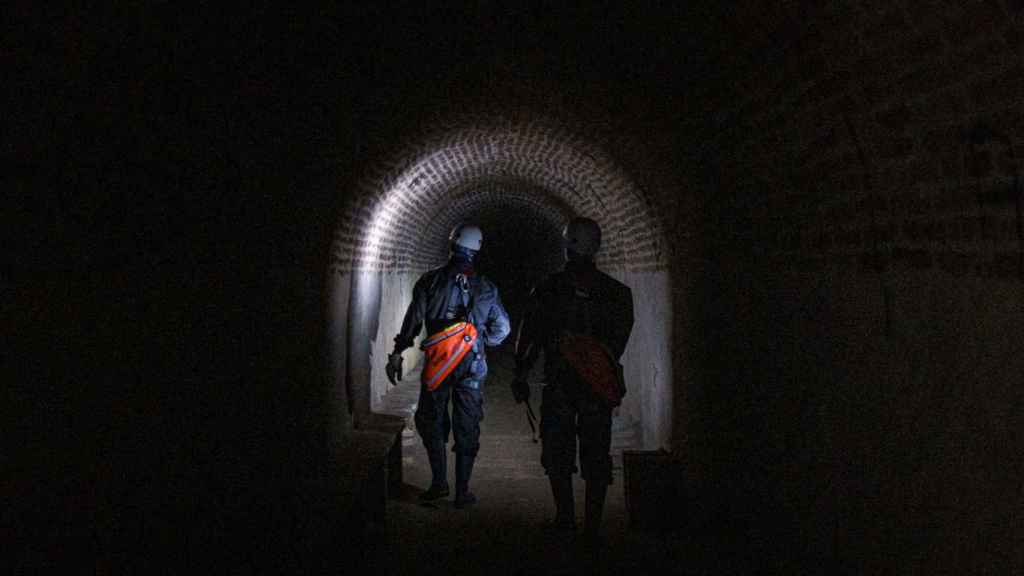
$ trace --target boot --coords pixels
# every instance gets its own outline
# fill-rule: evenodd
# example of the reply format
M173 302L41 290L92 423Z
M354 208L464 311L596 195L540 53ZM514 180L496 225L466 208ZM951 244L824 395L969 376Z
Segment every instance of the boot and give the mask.
M456 488L455 507L460 509L474 504L478 501L470 490L468 486L476 456L456 452Z
M608 486L607 484L595 482L586 482L584 535L586 543L593 548L599 547L601 543L601 539L600 530L604 504Z
M449 492L449 488L447 480L447 464L445 447L443 446L427 449L428 459L431 468L432 478L431 485L428 490L420 494L419 498L424 501L430 501L448 496Z
M549 480L554 498L556 510L556 514L552 523L552 527L559 530L574 530L576 526L575 523L575 510L571 476L559 477L549 476Z

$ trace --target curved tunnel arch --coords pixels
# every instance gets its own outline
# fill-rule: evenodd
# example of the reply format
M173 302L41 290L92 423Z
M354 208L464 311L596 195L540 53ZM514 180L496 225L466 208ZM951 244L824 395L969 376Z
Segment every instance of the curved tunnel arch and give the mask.
M575 212L562 198L528 181L515 179L482 178L455 186L446 192L443 201L430 212L422 211L410 215L413 228L422 233L416 242L399 239L395 241L402 248L393 247L382 257L391 261L400 269L425 266L430 267L442 264L447 257L447 234L459 221L468 220L482 224L484 220L494 221L502 215L516 219L528 229L524 232L544 235L552 228L559 228ZM497 244L489 234L485 242L484 256ZM549 233L545 240L554 240Z
M636 325L623 359L630 391L618 413L621 419L637 427L640 445L667 447L671 436L672 411L671 362L671 294L663 224L651 202L621 167L600 147L552 120L533 117L521 122L469 119L437 129L389 160L382 162L358 186L358 192L342 215L335 234L328 290L328 323L332 410L335 414L334 431L343 430L351 411L357 424L379 407L389 388L382 376L382 359L390 349L417 276L447 259L447 233L461 220L480 222L486 233L481 265L498 284L515 322L517 303L532 282L561 265L560 230L572 215L590 216L602 225L605 240L597 259L599 267L632 286L636 308ZM416 348L406 354L409 367L419 362ZM486 269L491 255L494 267Z

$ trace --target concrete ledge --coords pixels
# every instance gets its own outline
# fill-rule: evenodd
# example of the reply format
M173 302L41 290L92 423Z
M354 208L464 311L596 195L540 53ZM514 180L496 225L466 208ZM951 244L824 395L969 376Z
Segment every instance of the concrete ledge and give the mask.
M361 420L359 432L380 434L390 439L391 443L386 452L387 477L386 481L388 497L397 497L402 486L402 456L403 432L406 426L406 418L399 416L387 414L371 414Z
M349 432L333 448L325 465L301 482L301 499L304 507L318 515L337 518L351 535L363 535L384 525L387 496L397 494L401 483L401 432L404 424L400 421L396 424L387 419L374 419L372 429L366 428Z

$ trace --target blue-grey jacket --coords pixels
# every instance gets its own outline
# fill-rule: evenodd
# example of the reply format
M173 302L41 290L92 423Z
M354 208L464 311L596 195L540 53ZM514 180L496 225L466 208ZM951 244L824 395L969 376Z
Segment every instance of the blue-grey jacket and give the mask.
M483 381L487 374L485 347L500 345L511 331L510 321L501 301L497 287L485 277L478 275L468 276L468 300L464 295L457 282L457 272L451 264L426 272L414 286L412 301L406 311L400 332L394 339L396 353L411 347L425 324L427 337L445 328L451 323L453 311L464 308L469 312L469 319L477 329L479 335L474 350L469 377ZM469 303L471 310L464 307Z

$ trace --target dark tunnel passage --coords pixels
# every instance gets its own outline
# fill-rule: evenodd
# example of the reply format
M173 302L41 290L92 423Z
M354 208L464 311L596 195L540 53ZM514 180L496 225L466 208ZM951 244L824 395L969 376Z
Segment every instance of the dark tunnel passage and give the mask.
M537 456L521 445L521 408L496 389L490 441L514 446L490 470L492 515L433 517L417 508L404 521L358 518L353 477L380 488L366 454L387 439L376 427L396 396L382 377L383 363L417 275L445 260L448 230L460 220L477 220L487 236L480 266L498 283L515 318L532 283L560 264L558 233L571 215L591 216L606 229L598 265L632 288L639 316L624 359L630 391L616 421L637 430L630 448L663 452L665 483L644 485L673 529L645 531L618 524L618 542L641 541L669 573L1024 574L1024 338L1024 4L1019 0L864 0L552 4L490 0L455 9L402 1L191 10L166 3L127 7L118 16L85 9L49 11L16 1L9 57L0 239L11 254L0 277L8 408L0 533L16 569L112 572L358 572L361 551L408 553L393 537L428 533L437 518L527 542L558 556L531 523L546 494L504 488ZM506 549L509 565L466 564L479 573L517 572L517 550ZM473 558L471 547L449 540L448 552ZM637 573L663 573L657 565L625 565ZM506 382L508 366L498 359L494 383ZM624 520L623 483L618 484L618 520ZM384 510L410 512L392 499Z
M447 234L458 223L468 221L484 226L485 240L480 269L493 273L514 322L519 321L522 302L535 283L564 264L560 238L562 228L573 215L591 216L605 228L597 263L609 273L629 283L637 294L635 330L622 362L634 387L617 416L640 427L641 447L667 449L672 439L671 359L671 303L664 249L663 222L626 173L600 148L541 117L523 119L518 124L478 118L451 119L421 144L411 143L392 164L400 167L359 184L366 196L353 198L336 234L331 270L331 343L336 398L344 396L356 420L378 408L388 389L380 359L390 350L418 275L445 262L448 253ZM412 366L419 362L418 353L410 352Z
M478 267L480 272L492 279L501 291L504 305L512 318L522 318L525 297L544 275L561 268L563 261L561 250L561 232L550 212L539 214L527 203L517 205L513 202L501 203L495 202L462 213L462 217L465 221L478 223L482 230L487 230L487 246L479 255ZM567 207L560 210L547 207L565 221L568 211ZM507 192L494 191L487 195L506 195Z

